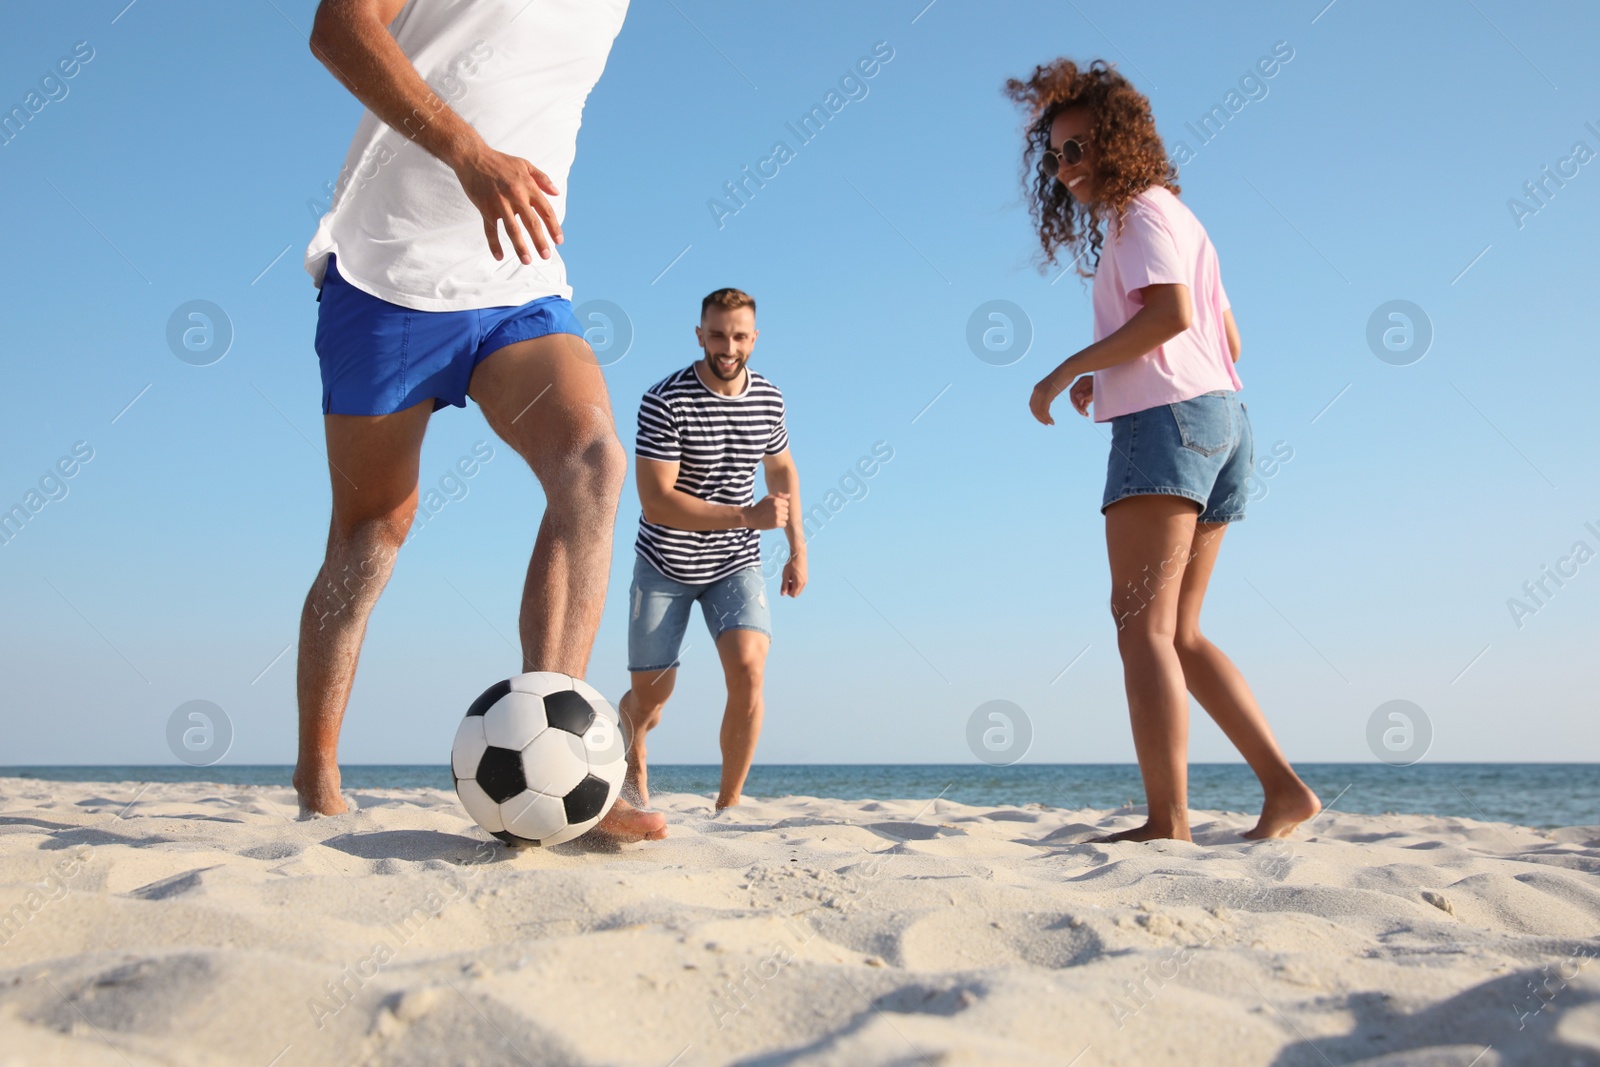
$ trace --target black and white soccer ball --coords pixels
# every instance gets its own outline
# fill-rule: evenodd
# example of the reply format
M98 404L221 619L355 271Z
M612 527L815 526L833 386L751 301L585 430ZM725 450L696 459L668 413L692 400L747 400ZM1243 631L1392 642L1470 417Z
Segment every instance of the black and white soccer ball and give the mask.
M612 808L624 777L626 744L618 714L599 692L582 680L555 672L532 672L494 684L473 702L456 734L450 757L458 795L468 813L484 829L510 846L551 845L571 840L590 830Z

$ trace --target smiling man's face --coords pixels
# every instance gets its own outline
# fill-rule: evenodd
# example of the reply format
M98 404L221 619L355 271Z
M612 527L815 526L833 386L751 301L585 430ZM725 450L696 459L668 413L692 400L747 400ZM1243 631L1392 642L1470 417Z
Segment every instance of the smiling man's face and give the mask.
M707 367L721 381L735 382L742 373L758 334L753 310L749 307L729 309L713 305L705 310L701 325L696 328L697 339L704 350Z

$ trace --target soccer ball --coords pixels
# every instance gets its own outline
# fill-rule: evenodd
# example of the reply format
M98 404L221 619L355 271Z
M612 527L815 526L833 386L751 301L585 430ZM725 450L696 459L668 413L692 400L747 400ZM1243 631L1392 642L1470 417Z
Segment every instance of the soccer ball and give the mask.
M512 847L559 844L576 838L596 825L616 800L625 772L625 741L618 714L599 692L582 680L554 672L532 672L494 684L473 702L456 734L450 755L457 793L468 813L483 829Z

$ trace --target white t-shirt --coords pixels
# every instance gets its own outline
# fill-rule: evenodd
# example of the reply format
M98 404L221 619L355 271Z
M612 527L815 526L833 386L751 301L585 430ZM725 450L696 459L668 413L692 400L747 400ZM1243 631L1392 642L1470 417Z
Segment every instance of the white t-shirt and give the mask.
M320 289L330 253L337 253L339 274L357 288L385 300L418 310L447 311L518 305L543 297L573 295L557 247L545 261L529 241L532 263L524 266L501 228L502 261L494 260L478 213L451 168L367 110L360 120L331 203L305 253L305 268ZM566 187L585 101L601 74L628 7L628 0L410 0L388 29L429 86L497 151L524 158L548 175L562 193L548 198L558 220L564 219L571 193Z

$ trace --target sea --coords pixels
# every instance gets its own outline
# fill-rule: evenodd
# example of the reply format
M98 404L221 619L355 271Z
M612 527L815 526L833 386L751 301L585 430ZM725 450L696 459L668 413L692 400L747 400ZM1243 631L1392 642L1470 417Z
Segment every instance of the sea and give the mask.
M1397 767L1381 763L1296 763L1296 770L1332 810L1360 814L1404 813L1463 817L1546 829L1569 826L1600 826L1600 763L1426 763ZM813 796L849 800L949 800L972 805L1108 809L1144 803L1142 785L1136 764L1026 764L1003 767L969 764L757 764L752 770L744 792L751 797ZM117 766L100 765L0 767L0 776L62 781L207 782L242 785L288 786L292 767L285 765L222 765L197 768L181 765ZM1189 766L1190 808L1255 813L1261 802L1261 789L1246 765L1197 763ZM346 765L340 769L346 790L425 787L448 790L454 788L448 765ZM651 793L676 792L715 795L720 773L718 766L662 764L650 767Z

